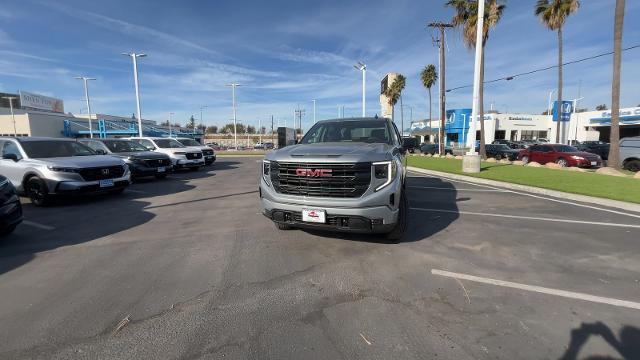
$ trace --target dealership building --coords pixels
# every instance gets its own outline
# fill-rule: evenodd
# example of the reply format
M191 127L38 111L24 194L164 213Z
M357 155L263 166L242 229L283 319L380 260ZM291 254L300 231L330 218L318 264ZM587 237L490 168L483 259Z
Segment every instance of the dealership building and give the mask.
M542 115L492 112L484 115L485 135L485 142L490 143L497 139L517 140L535 140L542 139L555 140L557 126L552 115ZM611 122L611 116L610 111L569 112L563 115L560 136L562 143L572 143L576 141L585 141L596 140L609 141ZM447 144L456 147L460 147L467 142L472 109L464 108L447 110L447 114L445 126L445 139ZM620 137L640 136L640 107L620 108ZM433 119L432 121L422 120L412 122L410 130L412 136L418 137L422 142L437 141L440 119ZM479 122L477 128L476 139L480 139Z
M92 133L94 137L122 137L138 135L138 122L135 118L104 114L73 114L64 112L64 102L60 99L22 91L17 94L0 93L0 136L17 136L70 137L75 138L90 137ZM193 137L198 139L202 138L203 133L200 129L195 131L181 127L171 127L158 125L156 121L143 119L142 124L143 135L148 136L168 137L168 135ZM11 105L7 97L14 97Z

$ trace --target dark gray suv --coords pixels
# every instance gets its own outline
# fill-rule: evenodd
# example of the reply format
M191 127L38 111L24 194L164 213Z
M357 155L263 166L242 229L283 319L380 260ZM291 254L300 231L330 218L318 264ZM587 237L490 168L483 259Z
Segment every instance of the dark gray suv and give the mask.
M394 123L390 119L368 118L355 118L319 121L310 129L297 145L289 146L267 154L263 162L260 180L260 194L264 215L274 221L278 228L283 230L292 227L301 227L363 233L386 233L389 240L399 240L404 234L407 219L407 201L404 190L406 170L404 152L400 135Z

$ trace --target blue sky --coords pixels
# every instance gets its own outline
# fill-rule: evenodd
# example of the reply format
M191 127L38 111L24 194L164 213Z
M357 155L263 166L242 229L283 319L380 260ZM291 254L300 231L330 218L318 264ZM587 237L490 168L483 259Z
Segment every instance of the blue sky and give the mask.
M24 90L64 98L66 111L78 112L84 107L82 83L73 76L86 75L99 79L90 83L93 111L100 113L131 115L135 110L131 60L119 53L134 51L149 54L139 62L143 119L166 120L170 111L175 113L174 120L184 123L191 114L199 115L199 107L205 104L204 123L221 125L231 119L231 90L223 85L233 81L244 84L237 92L239 120L254 125L274 115L277 122L291 121L296 105L306 109L305 125L312 121L312 99L317 99L317 118L337 117L339 103L344 105L346 115L358 116L361 111L361 74L351 67L359 59L367 63L367 115L379 113L379 82L385 72L401 72L408 78L403 102L413 107L414 119L427 117L426 92L418 80L421 67L439 61L426 22L451 19L452 11L443 7L444 1L313 1L134 1L23 1L4 2L0 10L0 91L10 92ZM510 0L500 24L493 30L486 49L486 79L490 79L555 64L557 60L556 35L541 25L533 15L533 1ZM571 60L612 50L613 0L584 0L580 11L568 20L565 30L565 60ZM485 86L486 108L493 102L500 111L540 113L546 108L549 90L556 88L556 70ZM581 81L582 106L592 108L601 103L610 104L611 56L565 67L565 98L576 98ZM473 53L464 47L457 29L447 34L447 88L472 83ZM623 54L622 106L640 105L640 48ZM627 1L623 46L640 45L640 1ZM471 88L448 93L448 108L470 106ZM434 117L437 112L437 89L434 93Z

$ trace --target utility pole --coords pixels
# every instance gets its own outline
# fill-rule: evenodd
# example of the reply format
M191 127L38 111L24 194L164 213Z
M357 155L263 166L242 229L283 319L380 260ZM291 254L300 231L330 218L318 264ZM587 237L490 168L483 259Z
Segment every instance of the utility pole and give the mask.
M141 114L140 103L139 86L138 75L137 58L142 57L146 57L146 54L128 53L122 53L122 55L128 56L132 58L133 62L134 82L135 86L136 102L137 109L138 125L138 132L139 137L143 137L142 125Z
M453 25L449 23L438 22L428 23L428 27L439 29L440 33L437 42L439 49L439 91L440 113L441 122L439 128L439 151L440 155L444 155L445 150L444 137L444 129L446 121L445 82L445 33L445 29L449 28L453 28Z
M361 71L362 73L362 117L364 118L366 115L366 64L360 61L358 61L358 63L353 67L357 70Z
M89 117L88 122L89 122L89 126L90 138L93 138L92 123L92 113L90 105L89 95L88 90L88 86L87 82L91 80L96 80L96 78L92 78L84 76L79 76L74 78L77 79L83 80L85 93L85 98Z
M274 138L274 117L275 116L271 115L271 135L272 143L275 143Z
M174 112L170 112L169 115L169 138L173 137L172 136L172 117L174 114Z
M7 97L3 97L3 99L7 99L9 102L11 115L12 117L14 132L14 137L17 137L17 133L16 126L15 118L13 108L13 100L18 98L16 97L9 96Z
M295 111L295 114L298 119L298 122L300 131L300 135L302 135L302 117L305 113L305 109L300 109L299 104L298 107Z
M205 105L202 106L200 106L200 118L201 128L203 125L203 109L209 107ZM195 139L195 137L196 127L194 122L193 135ZM203 134L203 138L204 140L204 136Z
M234 146L236 150L238 149L237 138L237 125L236 98L235 93L236 87L241 86L243 85L235 83L231 83L224 86L231 87L232 89L232 103L233 111L234 133Z

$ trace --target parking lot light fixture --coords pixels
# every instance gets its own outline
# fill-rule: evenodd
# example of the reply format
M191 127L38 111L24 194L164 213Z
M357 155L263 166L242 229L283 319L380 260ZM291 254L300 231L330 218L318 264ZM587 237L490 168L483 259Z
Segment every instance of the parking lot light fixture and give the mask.
M122 55L128 56L132 58L133 64L134 81L136 98L136 103L138 123L138 132L139 138L143 136L142 128L141 113L140 101L139 88L138 71L137 64L137 58L142 57L146 57L147 55L143 53L137 54L139 53L122 53Z
M232 83L224 85L232 88L232 105L233 111L234 133L234 146L236 150L238 149L237 136L237 113L236 98L235 93L236 87L242 86L241 84L235 83Z
M202 106L200 106L200 118L201 128L203 125L203 110L204 108L208 108L208 106L204 105ZM195 131L196 127L194 123L193 133L194 139L195 137ZM204 130L203 132L203 140L204 138Z
M366 70L367 66L363 62L359 61L358 62L354 67L356 69L362 72L362 117L366 117Z
M174 114L174 112L170 112L169 115L169 138L173 137L172 136L172 117Z
M83 80L84 85L85 97L89 119L88 118L89 128L90 138L93 138L92 123L92 114L90 102L89 98L88 85L88 81L92 80L96 80L96 78L92 78L84 76L77 76L79 77L75 77L75 79Z

